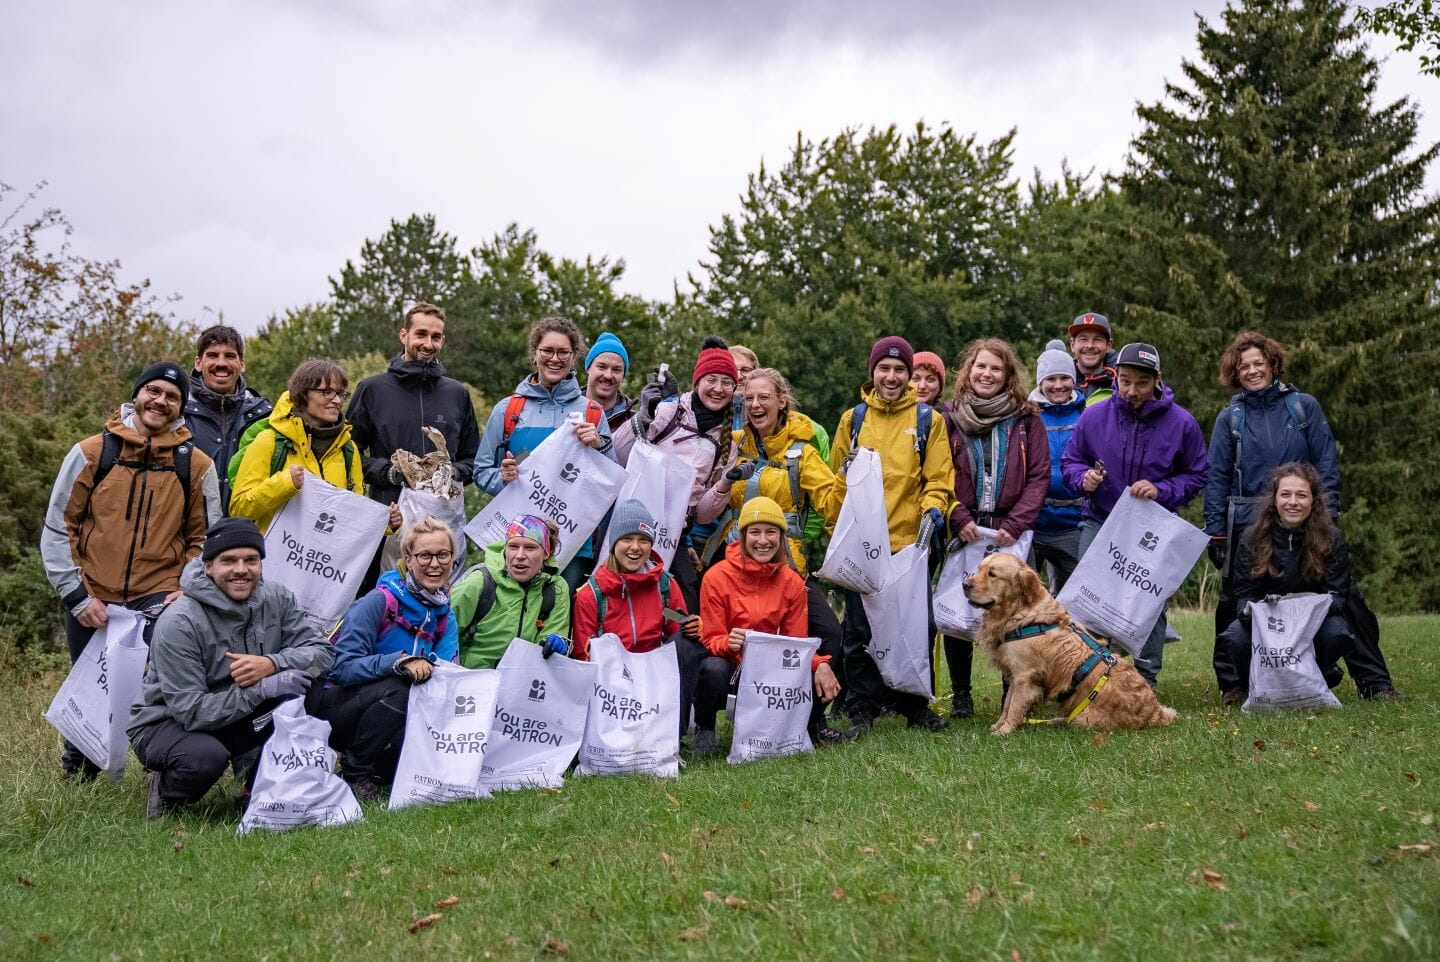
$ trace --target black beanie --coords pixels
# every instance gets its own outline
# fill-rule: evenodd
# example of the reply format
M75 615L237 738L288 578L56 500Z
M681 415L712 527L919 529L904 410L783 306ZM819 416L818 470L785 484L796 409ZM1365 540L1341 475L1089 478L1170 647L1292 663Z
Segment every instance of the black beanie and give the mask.
M168 381L180 391L182 411L189 399L190 385L189 376L174 362L162 361L151 365L142 372L136 381L132 393L132 401L145 385L153 381L159 380Z
M209 561L225 551L238 548L254 548L258 550L261 557L265 556L264 538L254 521L248 518L238 517L226 517L218 521L209 528L202 549L202 560Z

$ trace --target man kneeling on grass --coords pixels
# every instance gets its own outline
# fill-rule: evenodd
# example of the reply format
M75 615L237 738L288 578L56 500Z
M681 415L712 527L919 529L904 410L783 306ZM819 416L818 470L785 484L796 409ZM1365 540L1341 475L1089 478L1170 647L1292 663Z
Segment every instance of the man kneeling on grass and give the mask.
M262 581L263 537L252 520L232 516L216 522L208 531L201 554L203 565L192 562L181 576L183 596L168 607L156 622L140 697L132 710L128 733L136 755L147 769L148 817L158 817L197 802L217 782L233 759L252 754L272 733L270 714L282 699L304 695L314 678L330 670L335 650L308 622L289 589ZM245 766L246 798L255 773L252 763Z

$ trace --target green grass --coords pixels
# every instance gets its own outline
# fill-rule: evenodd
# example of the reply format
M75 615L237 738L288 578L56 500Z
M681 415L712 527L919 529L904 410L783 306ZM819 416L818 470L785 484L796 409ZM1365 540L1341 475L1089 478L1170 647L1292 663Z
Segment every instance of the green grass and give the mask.
M238 838L226 782L197 813L150 824L143 819L143 785L133 761L122 787L59 781L54 734L38 717L59 679L12 689L0 710L0 959L653 959L1057 959L1432 959L1440 957L1440 851L1401 850L1400 846L1440 842L1436 639L1440 617L1387 618L1384 641L1405 702L1360 703L1347 680L1336 713L1249 717L1213 705L1204 615L1178 617L1185 641L1168 649L1160 694L1184 715L1172 728L1108 736L1037 726L1004 740L988 736L1000 689L988 666L979 672L978 718L931 737L887 718L863 741L806 758L730 767L722 761L692 764L679 780L575 779L557 793L518 792L483 802L393 813L372 805L359 826ZM408 925L451 895L460 899L438 922L412 935Z

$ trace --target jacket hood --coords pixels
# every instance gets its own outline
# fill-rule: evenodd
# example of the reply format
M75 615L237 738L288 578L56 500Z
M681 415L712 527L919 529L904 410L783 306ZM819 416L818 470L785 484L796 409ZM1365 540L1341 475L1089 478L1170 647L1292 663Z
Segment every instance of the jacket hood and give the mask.
M125 443L143 447L149 442L156 451L172 448L190 440L192 436L182 416L173 421L166 432L152 438L142 435L134 425L135 408L132 403L127 402L122 404L116 416L106 423L106 429L121 438Z
M573 373L557 383L552 391L548 391L540 385L535 375L527 375L516 387L514 393L530 399L542 401L554 401L562 406L581 397L583 393Z
M861 390L861 398L869 407L879 411L892 412L897 412L918 405L918 392L913 384L908 385L902 395L893 402L888 402L882 399L873 381L866 381Z
M1117 405L1121 417L1142 422L1152 421L1166 414L1174 405L1174 393L1164 382L1158 384L1159 397L1153 397L1145 401L1137 413L1118 393L1112 396L1109 403Z
M649 566L636 573L623 575L613 570L603 561L597 564L592 575L603 591L608 594L619 591L623 581L632 591L658 584L664 571L664 563L660 556L652 550Z
M198 402L223 411L233 407L239 407L252 398L259 398L258 394L249 388L242 375L237 378L235 391L227 395L221 395L209 389L198 369L191 368L190 377L190 402Z
M781 455L795 443L806 443L812 441L816 435L814 424L807 416L794 411L790 411L775 433L763 439L764 453L772 460ZM747 449L753 445L756 432L747 422L738 439L741 445Z
M1231 396L1230 403L1244 402L1257 405L1264 406L1290 393L1294 393L1298 390L1291 384L1275 379L1265 388L1257 392L1241 391Z
M438 359L432 361L408 360L402 352L391 359L386 370L403 382L437 381L444 376L444 367Z
M276 401L269 417L269 425L299 447L307 444L307 433L305 424L298 411L293 404L287 390ZM344 418L342 410L341 429L330 444L338 451L351 437L351 426Z
M779 577L780 569L789 567L787 556L789 539L782 534L779 560L763 563L755 560L744 553L742 543L738 540L727 545L725 553L726 560L731 563L748 578L767 581Z
M1072 391L1072 395L1069 400L1058 404L1049 402L1038 386L1030 394L1028 399L1036 404L1043 411L1056 414L1065 414L1084 409L1086 397L1077 390Z
M216 615L225 616L243 616L248 610L258 608L265 589L265 584L262 576L251 595L244 601L237 601L229 597L205 572L203 562L198 557L189 561L183 570L180 581L184 596Z

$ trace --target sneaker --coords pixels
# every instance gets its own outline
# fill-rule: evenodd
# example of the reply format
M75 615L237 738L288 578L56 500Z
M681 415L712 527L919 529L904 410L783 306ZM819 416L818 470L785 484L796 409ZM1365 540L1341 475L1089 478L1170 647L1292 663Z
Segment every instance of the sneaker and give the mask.
M948 724L946 720L927 709L908 719L907 728L922 728L931 732L939 732L945 729Z
M1221 704L1225 707L1232 707L1237 706L1243 703L1247 695L1246 690L1236 689L1231 689L1221 693Z
M974 707L972 695L969 691L954 694L952 701L952 706L950 712L950 719L967 719L974 716Z
M1385 686L1362 691L1359 694L1362 699L1371 700L1371 699L1384 700L1403 700L1405 695L1391 686Z
M158 819L170 813L170 807L163 799L160 792L161 784L161 776L159 772L147 770L145 774L147 790L147 804L146 815L147 819Z
M357 802L363 803L383 800L387 798L389 793L385 786L368 777L362 776L348 783Z
M847 713L851 726L849 730L855 732L857 736L869 731L874 725L875 717L871 712L859 709L854 709Z
M843 730L832 728L826 720L822 720L819 725L812 726L810 730L810 736L816 747L824 747L843 743L855 740L861 733L854 727Z
M719 748L718 734L716 730L696 729L694 736L694 754L700 758L710 757L718 752Z

